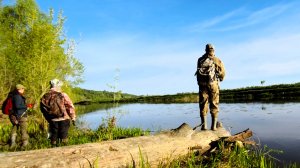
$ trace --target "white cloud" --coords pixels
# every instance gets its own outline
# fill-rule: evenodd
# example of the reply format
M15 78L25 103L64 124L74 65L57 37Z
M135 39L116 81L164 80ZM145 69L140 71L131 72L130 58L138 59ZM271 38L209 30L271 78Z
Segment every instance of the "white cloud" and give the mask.
M257 11L249 12L249 15L247 15L243 18L236 20L231 21L228 23L232 23L229 25L225 25L224 27L215 29L213 30L220 31L227 31L234 30L246 27L257 24L266 22L267 20L277 18L275 17L286 11L292 5L288 4L284 4L286 5L279 4L281 5L276 5L262 9Z
M223 15L212 18L211 18L200 23L197 23L188 27L187 29L192 32L196 32L206 30L217 25L234 17L238 15L242 14L244 9L242 8L231 11Z
M254 11L250 11L243 7L229 12L214 18L209 18L211 19L193 25L188 27L188 30L193 32L214 31L230 31L250 26L262 23L264 23L268 20L273 19L277 19L275 18L290 9L289 8L293 7L294 3L291 3L287 4L279 4Z

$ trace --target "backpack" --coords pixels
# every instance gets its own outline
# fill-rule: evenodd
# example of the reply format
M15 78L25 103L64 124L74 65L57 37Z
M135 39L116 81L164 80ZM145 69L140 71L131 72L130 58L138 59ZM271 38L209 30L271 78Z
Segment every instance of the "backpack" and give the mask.
M206 82L210 83L216 80L216 67L213 59L212 59L208 57L206 58L201 60L200 63L200 67L198 69L198 75L200 76L198 76L202 82Z
M12 97L12 93L9 93L9 94L4 102L3 102L2 106L1 110L2 108L2 113L6 115L9 115L13 113L13 104Z
M44 116L47 120L55 118L63 117L66 110L64 103L64 97L62 93L60 92L52 91L50 91L47 93L41 98L40 105L41 112L42 112Z

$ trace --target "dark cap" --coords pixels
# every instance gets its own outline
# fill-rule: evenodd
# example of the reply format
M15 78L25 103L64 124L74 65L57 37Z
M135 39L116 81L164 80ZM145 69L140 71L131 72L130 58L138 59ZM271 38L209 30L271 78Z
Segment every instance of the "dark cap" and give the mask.
M206 51L210 50L214 50L214 46L211 44L207 44L205 50L208 50Z

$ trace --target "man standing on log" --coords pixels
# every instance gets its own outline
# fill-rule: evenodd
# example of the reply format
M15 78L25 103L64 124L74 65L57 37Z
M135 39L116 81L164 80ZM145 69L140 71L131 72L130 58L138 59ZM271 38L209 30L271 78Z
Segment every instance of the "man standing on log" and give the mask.
M199 88L199 105L200 109L201 125L202 125L201 130L207 130L206 117L208 110L208 104L212 118L211 130L216 130L217 121L219 108L219 81L223 81L223 80L225 76L225 69L223 64L221 60L215 56L214 48L212 44L207 44L205 49L206 53L201 57L198 60L197 66L197 70L195 74L197 77L198 84Z

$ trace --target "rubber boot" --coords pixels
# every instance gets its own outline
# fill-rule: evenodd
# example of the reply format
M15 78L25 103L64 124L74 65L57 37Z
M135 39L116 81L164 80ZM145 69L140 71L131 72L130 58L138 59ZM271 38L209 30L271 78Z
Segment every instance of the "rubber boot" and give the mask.
M29 143L28 140L24 140L22 143L22 147L25 148L28 144Z
M63 146L67 145L68 143L68 138L64 138L66 139L62 139L61 142Z
M216 131L217 129L217 119L219 118L215 117L212 117L212 121L211 130Z
M11 137L11 143L10 147L15 147L16 145L16 140L17 134L12 134Z
M51 140L51 145L52 147L56 147L57 145L57 144L56 140Z
M202 127L201 125L201 130L207 130L206 117L207 116L202 116L201 114L200 118L201 116L201 121Z

